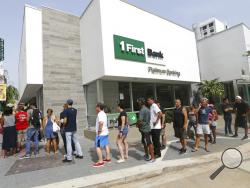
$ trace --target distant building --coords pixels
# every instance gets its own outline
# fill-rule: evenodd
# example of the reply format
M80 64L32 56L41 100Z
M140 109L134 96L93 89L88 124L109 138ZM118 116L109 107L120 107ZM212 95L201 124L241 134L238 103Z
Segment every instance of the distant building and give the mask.
M214 18L209 20L212 22L207 21L197 25L194 29L196 33L197 41L197 46L200 66L201 80L210 80L218 78L220 82L223 82L225 86L225 96L226 96L233 100L236 95L241 95L244 99L246 101L250 103L250 59L244 55L246 51L250 50L250 31L249 27L242 23L226 29L226 25L221 24ZM215 31L211 34L210 29L211 23L215 23ZM210 33L205 36L204 37L203 26L205 31Z
M211 18L207 20L198 24L194 24L193 27L194 33L195 31L196 39L199 40L200 40L210 36L214 34L222 31L226 29L227 29L227 25L224 23L215 18Z

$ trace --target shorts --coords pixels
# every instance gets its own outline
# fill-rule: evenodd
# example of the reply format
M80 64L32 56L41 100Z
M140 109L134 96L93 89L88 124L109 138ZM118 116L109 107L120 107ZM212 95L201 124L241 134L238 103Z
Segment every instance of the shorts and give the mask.
M187 130L183 129L185 128L175 127L174 129L175 133L175 137L179 138L180 139L187 139L188 135L187 137Z
M216 128L218 124L216 121L212 121L214 122L211 122L210 126L213 128Z
M128 134L129 130L128 126L125 126L122 133L123 134L121 135L126 137ZM119 132L121 129L121 127L118 127Z
M162 127L160 135L162 136L166 135L166 128L167 127L163 128Z
M210 133L210 128L209 124L198 124L197 127L197 134L200 135L206 134L209 135Z
M247 126L247 117L243 116L239 116L241 117L236 117L235 122L235 126L238 127L246 128Z
M20 142L25 142L26 138L26 133L27 129L23 129L25 130L17 130L17 142L22 143Z
M151 133L149 132L141 132L142 138L141 140L144 145L148 146L152 144L153 142L152 143Z
M109 142L108 135L104 136L96 136L95 143L95 147L98 148L103 148L109 144Z

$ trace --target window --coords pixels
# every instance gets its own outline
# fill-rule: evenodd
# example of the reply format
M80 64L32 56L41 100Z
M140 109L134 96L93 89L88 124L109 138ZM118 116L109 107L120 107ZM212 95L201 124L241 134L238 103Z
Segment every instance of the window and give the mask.
M209 24L209 27L213 27L214 25L213 21L212 23Z
M157 87L157 99L160 101L162 109L163 108L169 108L174 107L174 91L173 86L164 84L158 84Z
M210 33L214 33L214 29L212 29L211 28Z
M125 108L127 111L131 111L130 99L130 95L129 84L128 82L120 82L119 85L119 101L123 103L125 107Z
M186 106L190 105L190 91L189 87L191 86L188 85L179 85L175 86L175 99L180 99L182 101L182 105Z
M202 29L205 30L207 29L207 26L203 26Z
M208 35L207 34L207 32L204 32L204 36Z

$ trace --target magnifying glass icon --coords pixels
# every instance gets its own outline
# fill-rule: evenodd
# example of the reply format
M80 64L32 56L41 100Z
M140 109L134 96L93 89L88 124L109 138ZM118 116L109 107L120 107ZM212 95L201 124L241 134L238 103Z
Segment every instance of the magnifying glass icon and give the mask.
M211 180L213 180L221 173L224 168L232 169L236 169L237 168L242 164L243 158L242 154L238 149L234 148L227 148L223 153L221 157L222 165L222 166L215 171L210 177Z

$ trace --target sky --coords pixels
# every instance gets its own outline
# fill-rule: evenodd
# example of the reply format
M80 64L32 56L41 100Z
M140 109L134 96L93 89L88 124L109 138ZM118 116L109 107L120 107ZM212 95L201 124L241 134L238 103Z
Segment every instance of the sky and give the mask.
M240 23L244 23L250 27L250 15L249 10L250 4L250 0L176 0L125 0L128 2L138 7L160 16L183 26L191 29L193 24L207 20L208 18L215 17L222 21L227 23L229 27ZM9 71L9 84L18 87L18 70L19 56L23 19L24 5L27 4L37 7L45 6L57 9L71 13L75 15L80 16L91 0L0 0L0 38L5 39L5 56L4 67ZM101 0L105 2L109 0Z

